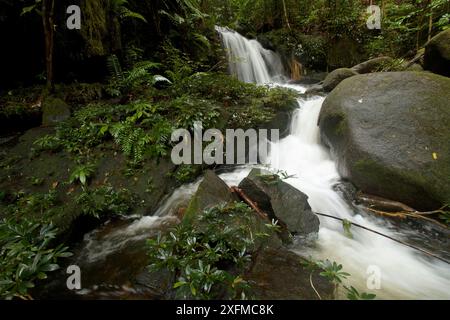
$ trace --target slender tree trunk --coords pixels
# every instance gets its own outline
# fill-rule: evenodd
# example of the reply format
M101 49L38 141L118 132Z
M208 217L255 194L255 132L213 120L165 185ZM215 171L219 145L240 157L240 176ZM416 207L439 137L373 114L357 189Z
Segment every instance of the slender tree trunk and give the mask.
M47 80L46 84L47 88L50 92L54 90L53 75L53 64L54 42L54 10L55 0L42 0L42 16L44 32L45 44L45 50L46 72Z
M285 19L288 29L292 30L291 29L291 28L288 17L287 9L285 0L282 0L283 7Z
M428 36L428 41L430 41L431 40L433 24L433 10L431 6L431 0L430 3L430 14L429 19Z

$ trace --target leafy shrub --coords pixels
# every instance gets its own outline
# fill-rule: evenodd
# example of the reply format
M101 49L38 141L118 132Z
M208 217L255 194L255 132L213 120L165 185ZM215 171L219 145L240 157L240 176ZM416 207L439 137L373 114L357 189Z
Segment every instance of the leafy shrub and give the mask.
M199 99L186 95L184 95L174 100L169 106L174 109L174 111L177 116L175 122L177 128L193 129L194 123L198 121L202 122L204 128L216 128L220 115L220 107L213 102L203 99Z
M302 263L305 268L311 272L310 277L310 281L311 285L320 299L321 298L314 286L312 279L312 275L314 271L319 270L321 276L325 278L334 284L334 295L336 296L340 285L342 285L347 294L347 298L350 300L372 300L376 298L375 294L364 293L360 293L357 289L352 286L349 287L343 284L344 280L351 276L351 275L343 270L343 266L333 261L327 260L314 261L310 260L305 261Z
M256 239L268 237L274 228L267 226L266 232L252 234L252 211L245 203L233 203L228 205L224 205L205 210L202 214L195 217L191 223L183 223L166 236L160 236L156 239L148 241L151 270L168 270L174 273L177 279L174 288L178 296L185 299L220 299L225 297L230 299L247 298L251 286L240 273L245 270L251 260L251 255L256 245Z
M106 89L107 92L110 96L115 97L128 94L141 86L150 86L156 84L156 76L151 72L156 69L157 69L162 65L151 61L142 61L135 63L128 71L123 71L118 58L116 55L111 55L107 61L108 68L110 75L110 79L109 84Z
M51 241L55 238L57 229L50 225L44 225L24 219L19 222L13 219L2 219L0 225L0 297L7 299L19 298L24 299L33 299L28 293L29 289L33 288L38 280L47 279L47 273L60 269L57 263L59 259L71 256L67 248L61 245L51 248Z
M82 210L83 214L91 216L99 219L103 217L111 215L116 216L124 216L132 210L132 205L134 202L134 198L130 191L123 189L116 191L111 187L107 186L105 186L92 190L84 189L82 193L77 197L76 201Z
M79 182L84 186L86 185L89 179L95 172L96 167L92 164L84 164L77 166L72 172L70 176L70 181L68 182L72 183Z

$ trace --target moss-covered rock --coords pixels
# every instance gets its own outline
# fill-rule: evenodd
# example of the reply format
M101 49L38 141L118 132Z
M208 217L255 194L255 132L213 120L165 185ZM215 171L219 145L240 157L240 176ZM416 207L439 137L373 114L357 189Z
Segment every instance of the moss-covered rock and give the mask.
M444 76L450 77L450 28L437 35L428 42L425 47L424 65L425 69Z
M49 96L43 101L42 108L43 112L42 119L42 124L45 126L51 126L68 119L71 114L71 110L67 103L61 99L55 97Z
M332 91L336 86L344 80L353 76L357 75L358 73L351 69L345 68L341 68L333 71L326 77L322 85L325 91L328 92Z
M77 239L85 233L96 227L106 219L113 217L114 207L121 206L124 199L121 195L130 195L130 203L126 203L129 210L121 214L136 214L143 215L152 213L157 209L161 200L175 188L177 184L171 175L176 169L170 159L149 159L145 161L137 168L130 168L126 157L118 151L112 143L106 143L91 149L89 153L89 160L95 168L86 186L82 187L80 183L76 182L70 183L71 174L79 165L80 159L63 150L42 151L36 154L33 150L38 147L34 142L38 139L46 137L54 131L52 127L40 127L28 131L21 137L16 145L5 150L0 159L0 191L4 192L8 201L0 205L0 209L6 209L2 205L14 204L21 212L17 214L17 219L26 218L45 223L53 223L58 229L58 235L63 239ZM107 214L110 210L112 215L96 218L85 213L90 209L78 201L78 197L83 193L83 188L93 192L96 201L94 209L104 209ZM27 204L29 199L37 199L36 204L39 204L41 197L50 194L54 195L54 200L48 210L35 210ZM106 194L103 192L94 192L101 189L113 191ZM110 201L111 195L117 195L117 200ZM109 207L101 208L104 204Z
M369 73L381 71L383 67L392 63L393 63L393 59L392 58L387 56L383 56L383 57L374 58L359 64L350 69L360 74L364 74Z
M230 189L223 180L221 180L213 171L207 170L203 180L198 189L196 193L190 201L184 217L185 221L189 221L197 214L199 214L205 210L214 206L222 204L226 204L233 201L237 201L238 199L230 190Z
M253 169L248 177L243 180L239 186L248 197L253 201L258 204L259 208L269 215L270 219L278 220L285 224L289 232L296 235L306 236L311 233L317 233L319 229L319 220L317 216L311 212L311 208L308 203L308 197L301 192L272 174L259 169ZM266 179L272 179L268 182Z
M417 209L435 209L450 201L450 140L450 110L447 105L450 100L450 79L429 73L417 72L396 72L359 75L345 80L325 99L319 122L323 142L328 145L337 161L340 174L351 181L364 192L405 203Z

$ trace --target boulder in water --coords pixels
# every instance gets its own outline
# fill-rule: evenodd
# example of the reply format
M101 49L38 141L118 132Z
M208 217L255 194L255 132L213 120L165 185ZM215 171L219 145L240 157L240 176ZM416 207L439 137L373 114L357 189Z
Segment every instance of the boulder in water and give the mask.
M450 28L437 35L428 42L425 47L424 65L425 69L444 76L450 77Z
M248 197L258 205L261 210L268 214L271 219L279 220L284 223L289 231L294 234L301 235L306 235L318 232L319 228L319 218L312 212L308 202L308 197L300 191L281 180L277 176L259 169L254 169L241 183L239 187ZM269 181L272 177L274 181Z
M420 210L435 209L446 203L450 203L450 125L450 79L430 73L416 72L396 72L359 75L345 80L326 98L320 115L319 124L323 141L331 150L337 161L340 174L354 183L363 192L401 202Z

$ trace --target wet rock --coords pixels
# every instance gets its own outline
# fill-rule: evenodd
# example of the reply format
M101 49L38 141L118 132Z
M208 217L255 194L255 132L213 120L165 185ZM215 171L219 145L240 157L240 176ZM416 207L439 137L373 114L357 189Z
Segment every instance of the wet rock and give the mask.
M302 259L301 257L285 248L280 247L278 248L269 248L261 252L257 257L251 270L245 278L253 282L252 290L256 299L267 300L320 300L312 287L310 281L310 271L305 269L301 264ZM319 275L317 271L312 274L312 282L322 299L333 299L333 285L324 278Z
M68 119L70 117L71 113L70 107L62 100L58 98L52 97L47 97L44 101L42 105L43 112L42 119L42 124L45 126L51 126Z
M406 71L420 72L425 70L423 68L420 64L416 63L415 63L410 66L406 68Z
M319 124L323 142L331 148L331 152L337 161L339 171L342 177L354 183L356 187L366 193L401 202L419 210L438 209L443 203L450 203L450 180L445 177L450 177L450 126L450 111L448 103L450 99L450 79L430 73L418 72L394 72L392 73L376 73L356 76L345 80L326 98L320 115Z
M323 86L323 82L317 84L315 84L311 86L306 90L305 94L316 94L323 93L325 91Z
M350 69L360 74L364 74L376 72L380 71L383 67L393 62L393 58L386 56L382 56L384 57L379 57L366 61L355 66Z
M433 38L425 45L424 68L433 72L450 78L450 28L437 35Z
M333 71L326 77L322 85L325 91L328 92L332 91L336 86L344 80L353 76L357 75L357 72L356 72L351 69L345 68L341 68Z
M291 233L298 235L309 235L307 234L318 232L319 228L319 218L312 212L308 202L308 197L300 191L285 182L278 179L272 183L264 180L263 175L270 174L259 169L254 169L241 183L239 187L248 197L258 205L261 210L268 214L271 219L279 220L283 222Z
M205 173L204 179L201 183L196 193L190 202L185 214L184 219L189 221L196 214L200 213L206 209L212 207L223 204L239 200L236 195L232 193L230 189L225 182L218 177L213 171L209 170Z

